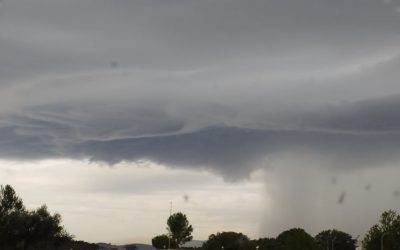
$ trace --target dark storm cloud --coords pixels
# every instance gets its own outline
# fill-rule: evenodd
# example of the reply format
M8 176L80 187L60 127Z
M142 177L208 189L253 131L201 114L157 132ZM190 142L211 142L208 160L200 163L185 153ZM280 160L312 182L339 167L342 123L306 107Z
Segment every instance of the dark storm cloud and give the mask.
M23 135L19 135L15 127L4 127L0 129L0 141L1 139L0 149L2 157L8 159L23 159L21 160L39 159L55 157L56 155L52 150L54 145L49 141L49 137L39 135L27 136Z
M400 62L399 31L400 24L399 3L395 1L361 0L318 1L314 0L280 0L243 2L238 0L204 1L64 1L18 1L5 1L0 13L0 85L0 117L1 157L10 159L71 158L87 158L112 164L122 161L152 160L169 166L211 170L233 180L247 176L254 170L266 165L262 162L280 158L298 151L321 164L341 169L379 165L383 162L398 160L400 118L398 114L400 87L398 83Z
M378 166L384 163L398 161L400 150L400 120L396 111L400 98L396 96L377 100L358 102L322 110L318 119L307 119L305 124L296 117L291 120L290 129L265 128L261 129L219 126L204 128L188 132L182 132L185 122L176 121L162 113L130 108L124 111L120 106L117 117L111 111L105 119L106 109L102 114L101 120L97 120L96 114L85 118L89 120L74 120L73 112L67 109L53 109L46 113L45 107L30 110L30 116L20 116L7 120L14 125L4 126L0 132L1 140L1 157L6 158L49 158L53 157L88 158L113 164L123 161L149 160L169 166L197 169L207 169L223 175L228 179L238 179L248 176L252 171L265 165L264 160L275 160L294 152L300 152L302 158L322 157L326 168L343 169ZM70 120L66 120L63 114L61 118L56 114L71 113ZM282 128L288 125L282 123ZM130 128L128 124L135 124Z
M308 114L299 117L304 126L308 126L316 128L328 129L340 131L367 132L375 133L380 132L399 132L400 124L400 116L398 109L400 106L400 96L396 95L382 98L361 101L352 103L342 104L335 106L329 106L322 108L313 114Z
M102 142L88 142L79 147L79 152L96 160L114 163L123 160L135 160L146 159L170 166L204 169L209 169L231 179L236 179L248 176L251 171L262 166L262 161L271 158L285 157L284 152L298 151L303 153L301 157L306 158L311 158L317 154L324 159L325 167L347 169L357 167L377 166L388 161L399 161L400 144L398 143L399 135L381 136L358 136L298 131L262 131L231 128L209 128L194 133L171 136L148 138L119 140Z

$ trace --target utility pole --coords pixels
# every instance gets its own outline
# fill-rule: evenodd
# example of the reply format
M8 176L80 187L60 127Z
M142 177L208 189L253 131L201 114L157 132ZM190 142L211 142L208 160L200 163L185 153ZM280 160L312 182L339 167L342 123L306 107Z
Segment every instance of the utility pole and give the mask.
M386 234L387 233L383 233L381 236L380 240L381 246L381 250L385 249L384 248L384 244L383 243L384 237Z

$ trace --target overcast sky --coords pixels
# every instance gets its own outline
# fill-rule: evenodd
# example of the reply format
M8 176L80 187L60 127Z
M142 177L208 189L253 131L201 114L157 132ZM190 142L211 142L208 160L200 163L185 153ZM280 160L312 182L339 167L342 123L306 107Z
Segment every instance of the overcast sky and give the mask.
M291 227L302 227L312 234L334 227L356 235L365 233L382 211L400 206L400 187L398 183L400 156L400 1L396 0L126 0L1 0L0 5L0 183L13 185L31 208L47 202L50 210L60 212L69 231L79 239L90 241L128 242L135 241L148 243L154 235L164 233L171 200L175 211L186 212L194 227L194 239L206 239L210 233L226 230L241 231L253 238L271 236Z

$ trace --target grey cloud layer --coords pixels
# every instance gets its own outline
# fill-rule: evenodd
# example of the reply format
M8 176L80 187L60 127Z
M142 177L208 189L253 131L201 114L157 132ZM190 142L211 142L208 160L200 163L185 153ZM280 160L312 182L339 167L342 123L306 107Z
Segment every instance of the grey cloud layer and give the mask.
M93 75L90 82L87 77L74 77L72 82L79 80L80 92L74 93L76 86L67 84L71 79L58 80L47 82L40 88L34 87L13 92L17 96L24 96L20 93L30 93L26 98L14 103L16 108L3 111L1 135L1 157L15 159L35 159L64 157L73 158L88 158L113 164L123 161L151 160L168 166L210 170L229 179L236 179L248 176L253 170L265 166L265 161L276 161L290 154L309 159L318 158L317 163L328 167L341 169L378 166L385 163L398 161L400 128L398 112L400 97L396 95L351 102L319 102L296 106L289 102L300 103L304 97L279 101L267 98L270 94L266 91L258 94L259 88L248 88L239 85L237 91L229 92L216 88L203 90L194 85L184 88L179 84L163 82L161 91L126 83L138 78L145 82L157 85L157 79L166 77L140 76L140 74L125 73L122 77L118 74L104 75ZM112 86L97 89L91 85L100 81L113 82ZM193 74L173 76L168 73L168 77L190 80ZM108 99L110 92L121 99ZM330 95L321 89L320 96ZM279 108L268 104L280 104ZM90 94L96 89L97 95ZM53 84L63 84L55 88ZM241 99L236 98L240 91ZM50 97L41 100L43 96Z
M258 58L287 57L304 53L312 57L316 65L320 64L340 63L349 58L362 56L382 47L397 44L400 15L395 11L399 4L396 0L389 3L377 0L325 1L306 0L296 1L287 0L281 1L273 0L267 1L255 0L250 3L236 0L208 1L159 1L153 0L123 1L112 2L106 1L36 1L19 0L5 2L0 13L0 38L2 42L2 57L0 67L3 83L19 77L76 72L82 72L106 67L111 60L118 60L123 66L151 69L189 69L205 67L228 61L253 60Z
M298 1L280 0L243 2L234 0L210 1L47 1L31 1L17 0L4 2L0 10L0 150L1 157L15 159L36 159L60 157L85 158L112 163L121 161L146 159L172 166L206 168L233 179L246 176L266 159L278 157L297 150L310 152L311 157L325 157L326 165L360 166L365 165L379 165L381 161L397 160L400 118L396 111L400 103L399 67L400 63L399 29L400 25L399 1L359 0L327 1L305 0ZM114 60L119 67L109 67Z

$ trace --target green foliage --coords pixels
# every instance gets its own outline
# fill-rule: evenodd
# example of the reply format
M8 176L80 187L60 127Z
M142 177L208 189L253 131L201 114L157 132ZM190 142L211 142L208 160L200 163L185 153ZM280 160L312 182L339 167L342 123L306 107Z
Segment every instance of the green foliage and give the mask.
M315 239L301 228L295 228L283 232L276 238L262 238L250 241L249 238L241 233L231 232L224 232L210 235L208 240L203 245L202 250L256 250L254 249L263 250L331 250L330 245L327 249L326 242L328 239L331 244L331 237L336 237L335 242L335 250L354 250L356 242L349 234L336 230L330 230L324 231L318 234Z
M5 186L0 186L0 246L4 248L9 244L16 245L18 241L24 237L26 233L25 227L27 229L26 218L28 217L22 201L16 194L14 190L11 186L7 185Z
M12 213L19 212L24 210L22 199L17 196L14 190L10 185L5 185L7 186L0 186L0 219L4 218Z
M277 237L277 240L279 245L278 249L281 250L310 250L319 249L313 237L311 236L302 229L298 228L294 228L283 232Z
M48 212L46 204L35 210L28 213L28 219L27 217L29 232L26 239L29 241L45 241L66 237L68 238L69 236L65 231L61 225L61 216L56 212L53 216Z
M210 235L208 240L203 244L203 250L221 250L223 246L223 250L243 250L252 249L252 244L247 236L242 234L243 233L229 232L223 232L219 233Z
M171 248L176 248L177 246L177 245L174 240L169 240L168 236L164 234L163 235L159 235L154 237L152 240L152 244L155 248L160 249L168 248L169 245L169 243Z
M168 225L167 229L169 233L171 238L178 246L185 243L186 242L192 240L192 238L191 234L193 231L193 227L189 223L185 214L184 214L180 212L173 214L168 218L167 225Z
M61 216L58 214L51 215L48 211L46 206L44 205L37 209L32 211L26 210L23 204L22 199L17 196L14 190L11 186L7 185L4 187L0 185L0 249L21 248L28 249L32 246L48 241L52 241L56 245L64 241L70 240L71 236L67 234L61 225ZM40 248L45 249L45 247Z
M317 244L321 249L328 250L332 250L332 242L333 242L335 250L355 250L356 248L356 240L352 238L352 236L344 232L337 230L333 229L335 230L326 230L321 232L315 236L315 241L316 239Z
M400 250L400 216L394 210L389 210L382 213L379 223L372 226L363 240L362 245L364 250L372 250L381 249L381 243L383 243L383 250Z

